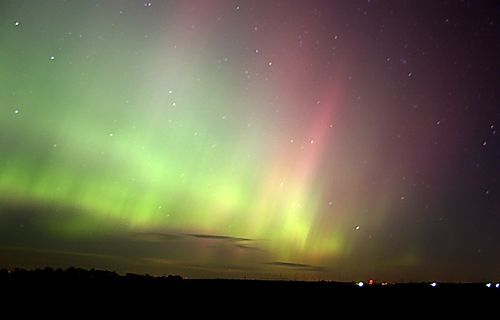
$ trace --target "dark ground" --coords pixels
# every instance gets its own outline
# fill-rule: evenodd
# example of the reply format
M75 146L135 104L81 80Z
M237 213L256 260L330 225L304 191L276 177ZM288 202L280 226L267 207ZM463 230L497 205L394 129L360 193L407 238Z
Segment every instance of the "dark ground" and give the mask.
M396 283L365 285L359 288L356 283L321 281L312 282L306 281L231 280L221 279L184 279L179 276L167 276L155 277L147 275L130 274L120 275L115 272L74 268L64 270L60 269L44 268L46 269L26 270L20 269L10 270L0 269L0 287L3 292L20 293L25 296L45 294L49 292L59 295L84 294L90 297L105 295L123 295L142 296L153 295L157 298L174 298L178 300L231 301L272 301L303 302L310 300L317 302L338 298L353 301L374 300L419 302L434 301L441 303L445 300L472 302L476 298L486 303L490 300L500 304L500 288L496 288L494 282L489 289L485 283L440 283L434 288L428 283Z
M0 270L0 319L12 319L2 315L26 316L51 320L55 315L67 319L135 318L142 319L158 318L189 319L219 319L223 318L238 319L353 319L362 318L433 319L438 318L453 319L455 314L459 319L488 319L490 315L497 315L500 304L500 288L495 288L495 282L489 289L484 283L468 284L439 283L435 288L428 283L382 284L366 285L361 288L354 283L318 281L320 282L202 279L184 279L179 276L169 276L157 277L133 274L119 275L113 272L72 268L66 270L46 268L35 270Z

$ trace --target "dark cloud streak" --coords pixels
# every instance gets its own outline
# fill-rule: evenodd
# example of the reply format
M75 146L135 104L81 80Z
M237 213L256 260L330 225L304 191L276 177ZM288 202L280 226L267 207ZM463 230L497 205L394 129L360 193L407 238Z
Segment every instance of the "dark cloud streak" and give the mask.
M245 242L254 241L254 239L244 238L234 237L230 236L218 235L198 234L185 234L185 235L196 238L204 239L223 240L239 242Z
M276 261L274 262L270 262L265 264L278 267L282 267L300 270L309 271L313 271L322 272L326 271L325 267L321 266L317 266L306 264L295 263L285 262Z

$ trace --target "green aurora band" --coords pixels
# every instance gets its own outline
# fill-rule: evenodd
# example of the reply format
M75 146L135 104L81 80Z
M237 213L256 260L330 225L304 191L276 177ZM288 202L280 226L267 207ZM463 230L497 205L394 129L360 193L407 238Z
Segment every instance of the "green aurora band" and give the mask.
M296 274L305 279L364 276L378 268L381 276L391 277L399 267L417 267L423 263L419 241L405 243L386 251L388 225L393 217L418 200L409 196L409 181L417 181L417 169L440 180L429 159L405 145L384 142L385 133L397 128L397 114L380 117L380 111L392 97L374 75L365 75L366 83L371 83L371 108L359 111L369 102L353 98L349 83L355 69L356 49L360 44L342 34L337 39L331 31L345 22L330 20L331 28L324 28L296 8L283 12L262 6L243 16L244 2L237 11L231 1L156 1L150 6L140 1L2 1L0 13L0 223L11 228L9 208L36 207L36 228L61 244L25 239L22 244L2 238L0 245L83 254L128 258L113 268L163 273L166 269L193 276L237 276L276 277L280 274ZM75 244L109 239L113 235L134 238L137 242L156 245L172 235L183 249L172 255L165 246L153 252L128 252L118 248L101 253L98 246L79 250ZM311 38L296 46L301 23L322 42L332 43L320 49ZM157 268L127 266L135 258L161 265ZM331 46L338 46L337 54L327 69L320 65L332 56ZM429 119L423 115L412 118L417 126ZM190 269L186 265L213 269L213 273ZM241 269L233 274L230 266ZM361 245L374 240L377 244Z

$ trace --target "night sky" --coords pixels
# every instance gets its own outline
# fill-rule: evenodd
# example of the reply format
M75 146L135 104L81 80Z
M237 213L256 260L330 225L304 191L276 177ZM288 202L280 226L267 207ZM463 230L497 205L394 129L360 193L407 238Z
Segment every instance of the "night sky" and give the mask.
M0 4L0 267L65 267L74 266L153 274L178 274L189 277L359 280L372 278L382 281L482 281L500 277L500 5L499 1L347 1L185 1L99 0L38 1L2 0Z

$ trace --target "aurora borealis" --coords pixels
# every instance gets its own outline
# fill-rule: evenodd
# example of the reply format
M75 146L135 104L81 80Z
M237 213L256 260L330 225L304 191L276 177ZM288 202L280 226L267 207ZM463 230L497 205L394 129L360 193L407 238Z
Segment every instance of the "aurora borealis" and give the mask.
M499 7L496 2L438 1L145 1L23 1L3 0L0 7L0 266L83 266L155 274L176 273L191 277L286 278L350 280L360 279L477 281L500 276L500 205L499 84Z

